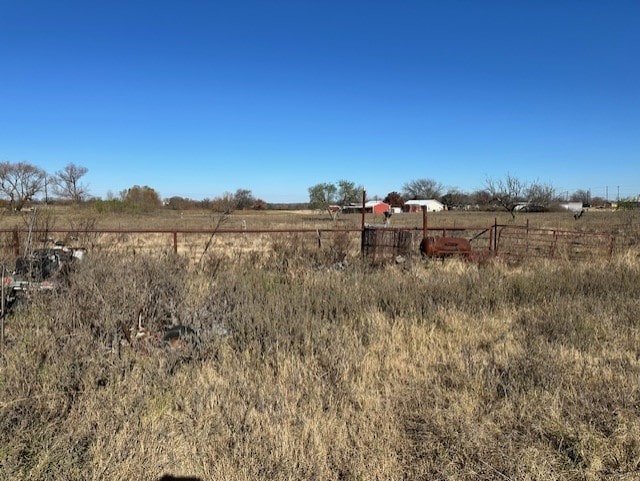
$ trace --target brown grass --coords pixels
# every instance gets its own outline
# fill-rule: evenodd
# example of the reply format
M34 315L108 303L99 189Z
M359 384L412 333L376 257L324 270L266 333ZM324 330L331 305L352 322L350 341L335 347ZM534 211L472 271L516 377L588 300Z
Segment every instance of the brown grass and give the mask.
M296 237L286 237L263 252L223 256L212 250L200 265L189 264L182 255L137 252L126 257L110 251L93 252L79 268L69 289L37 298L6 319L7 334L0 362L0 479L157 479L164 473L225 480L258 479L507 479L530 480L637 479L640 468L640 391L638 387L640 330L640 261L634 246L610 259L584 263L529 261L516 266L493 262L479 265L450 260L443 263L411 259L404 264L372 267L351 256L347 266L334 264L345 244L333 243L319 249ZM146 326L157 333L170 324L188 324L200 333L200 342L177 350L125 340L140 311Z
M49 235L39 234L35 240L46 237L58 239L74 245L82 245L92 250L111 250L129 254L170 252L174 249L173 231L177 231L177 252L196 262L201 258L213 231L218 230L210 247L211 251L229 256L268 252L276 243L290 240L291 234L228 233L224 230L252 230L305 229L311 232L295 234L310 249L318 245L318 233L323 246L343 242L346 236L356 255L360 243L358 231L347 234L329 232L333 229L360 229L361 214L343 214L334 222L327 213L315 211L237 211L224 218L224 222L219 225L222 215L207 210L190 210L182 211L166 210L138 213L100 213L90 206L79 207L65 206L38 207L35 227L47 231ZM496 223L504 225L536 228L605 233L613 235L622 251L629 247L637 246L640 235L640 216L637 212L592 210L576 221L569 212L520 213L514 221L507 212L474 212L454 211L428 214L428 226L433 229L446 228L470 228L457 234L469 239ZM0 228L10 231L15 228L25 231L32 222L32 213L0 216ZM394 214L390 226L416 229L418 236L423 224L422 213ZM9 264L15 239L11 231L0 236L0 261ZM130 229L165 230L163 234L105 233L93 234L93 230L125 230ZM488 233L472 242L475 249L486 249L488 245ZM367 214L364 221L368 224L381 224L385 221L382 215ZM25 245L26 237L22 232L19 239L19 246ZM58 231L70 229L74 232L70 234ZM201 233L181 232L190 230L205 232ZM455 230L448 235L456 235Z

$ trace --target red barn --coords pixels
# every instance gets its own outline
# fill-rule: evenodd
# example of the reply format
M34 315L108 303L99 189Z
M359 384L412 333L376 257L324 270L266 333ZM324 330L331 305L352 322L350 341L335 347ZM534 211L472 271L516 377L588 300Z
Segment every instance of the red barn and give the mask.
M372 200L365 203L365 213L382 214L391 211L391 205L382 201L376 200ZM360 213L362 208L362 204L351 204L342 208L342 211L346 213Z
M376 214L383 214L391 210L391 206L383 201L375 200L365 202L365 211L370 212Z

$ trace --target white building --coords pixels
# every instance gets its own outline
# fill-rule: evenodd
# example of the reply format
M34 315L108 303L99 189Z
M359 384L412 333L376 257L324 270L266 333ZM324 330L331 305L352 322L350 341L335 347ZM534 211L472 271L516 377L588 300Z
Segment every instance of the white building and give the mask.
M427 212L439 212L444 210L445 206L440 201L433 199L429 199L427 200L409 200L404 203L404 208L405 212L418 212L422 211L422 208L425 207Z
M566 202L560 204L560 207L569 211L573 213L578 213L582 211L583 209L583 203L581 202Z

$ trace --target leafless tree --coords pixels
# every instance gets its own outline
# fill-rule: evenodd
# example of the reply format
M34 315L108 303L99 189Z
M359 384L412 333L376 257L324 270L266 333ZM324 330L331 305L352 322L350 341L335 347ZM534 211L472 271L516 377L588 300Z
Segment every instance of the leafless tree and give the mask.
M423 179L419 179L408 182L403 185L403 190L402 194L405 199L440 199L444 188L442 184L432 179L424 178Z
M537 181L529 185L527 191L527 200L531 203L543 207L547 207L554 201L555 195L555 188L549 184L542 183Z
M215 198L210 201L212 210L220 213L229 214L235 210L236 202L235 195L229 192L224 192L222 195Z
M488 177L485 182L486 191L488 192L494 202L511 214L515 220L515 210L518 204L525 200L525 192L527 187L526 183L508 173L505 178L497 180Z
M80 180L88 171L87 167L78 166L72 163L68 163L63 170L57 172L53 178L55 194L64 199L70 200L73 202L78 203L84 200L88 195L88 187L80 182Z
M590 204L591 195L589 190L578 189L570 197L571 201L578 202L582 202L584 206Z
M12 163L4 161L0 163L0 194L4 195L8 200L12 211L21 211L27 202L31 201L35 195L42 191L45 183L46 175L45 171L29 163L25 162Z
M530 184L508 173L505 178L497 180L488 177L485 183L486 191L494 202L511 214L512 218L515 218L516 207L524 202L539 207L547 207L553 199L555 194L555 190L551 185L538 182L534 182Z

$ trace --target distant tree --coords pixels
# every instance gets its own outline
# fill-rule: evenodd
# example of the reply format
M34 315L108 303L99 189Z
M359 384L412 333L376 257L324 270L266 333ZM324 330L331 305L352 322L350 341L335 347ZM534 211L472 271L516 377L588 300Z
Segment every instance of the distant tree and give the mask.
M493 202L511 214L515 220L515 210L519 203L525 200L526 183L509 173L505 178L496 180L488 177L485 182L486 190Z
M327 210L332 220L336 219L340 212L340 207L354 203L360 202L362 198L363 187L355 184L356 183L346 180L340 180L336 183L320 183L308 188L309 196L309 205L311 209Z
M309 204L311 208L322 210L328 209L330 205L336 205L343 206L355 203L360 203L362 198L363 187L347 180L340 180L336 183L320 183L308 188L309 196Z
M234 204L235 209L239 210L243 210L252 208L255 202L255 199L252 194L251 190L245 189L237 189L234 195Z
M196 207L203 209L212 209L212 200L208 198L203 198L203 199L199 201L195 201L196 205Z
M447 193L442 196L441 200L443 204L447 205L450 209L467 205L471 203L471 199L469 194L463 192L454 188L447 191Z
M634 210L640 208L640 195L636 196L630 196L625 198L621 198L617 203L618 209L623 210Z
M584 190L581 189L577 190L570 196L570 200L574 202L582 202L584 206L590 204L590 194L588 190Z
M87 185L81 183L81 179L88 171L87 167L78 166L72 163L68 163L64 169L57 172L53 177L54 193L60 198L77 203L81 202L87 198L88 194L88 189Z
M166 208L173 210L186 210L191 209L197 207L198 203L193 200L179 196L174 196L167 199L163 203Z
M394 191L387 194L383 201L393 207L400 207L400 208L404 206L405 200L400 193Z
M336 202L341 206L348 205L354 203L360 203L362 198L363 187L352 182L347 180L339 180L337 183L337 197Z
M404 184L402 193L405 199L413 200L418 199L440 199L444 188L442 184L432 179L424 178L422 179L413 180Z
M494 180L488 177L485 184L487 192L493 201L502 208L511 214L514 219L517 206L524 202L537 206L543 207L547 207L554 197L555 193L555 189L550 185L537 182L530 184L510 174L503 179Z
M309 204L312 209L324 210L328 209L330 205L336 203L336 195L338 190L335 184L331 183L320 183L308 188L309 196Z
M598 207L602 207L606 206L609 202L603 197L599 196L595 196L590 199L590 205L593 206Z
M121 197L123 202L126 206L145 211L152 210L158 208L162 205L160 197L156 190L148 186L142 186L136 185L121 192Z
M478 189L470 194L470 200L481 208L487 208L491 204L493 200L491 194L487 190L483 189Z
M526 194L528 202L536 206L547 208L554 202L556 196L555 193L555 188L549 184L543 183L537 181L530 184L527 189Z
M256 199L253 205L253 209L256 210L263 210L267 209L267 204L264 200L260 199Z
M234 195L229 192L225 192L220 196L213 199L209 202L213 211L221 213L229 214L235 210L236 204L236 200Z
M12 163L4 161L0 163L0 194L4 195L8 201L12 211L20 211L29 201L33 200L34 196L42 191L44 187L45 181L47 175L45 171L29 163L25 162Z

